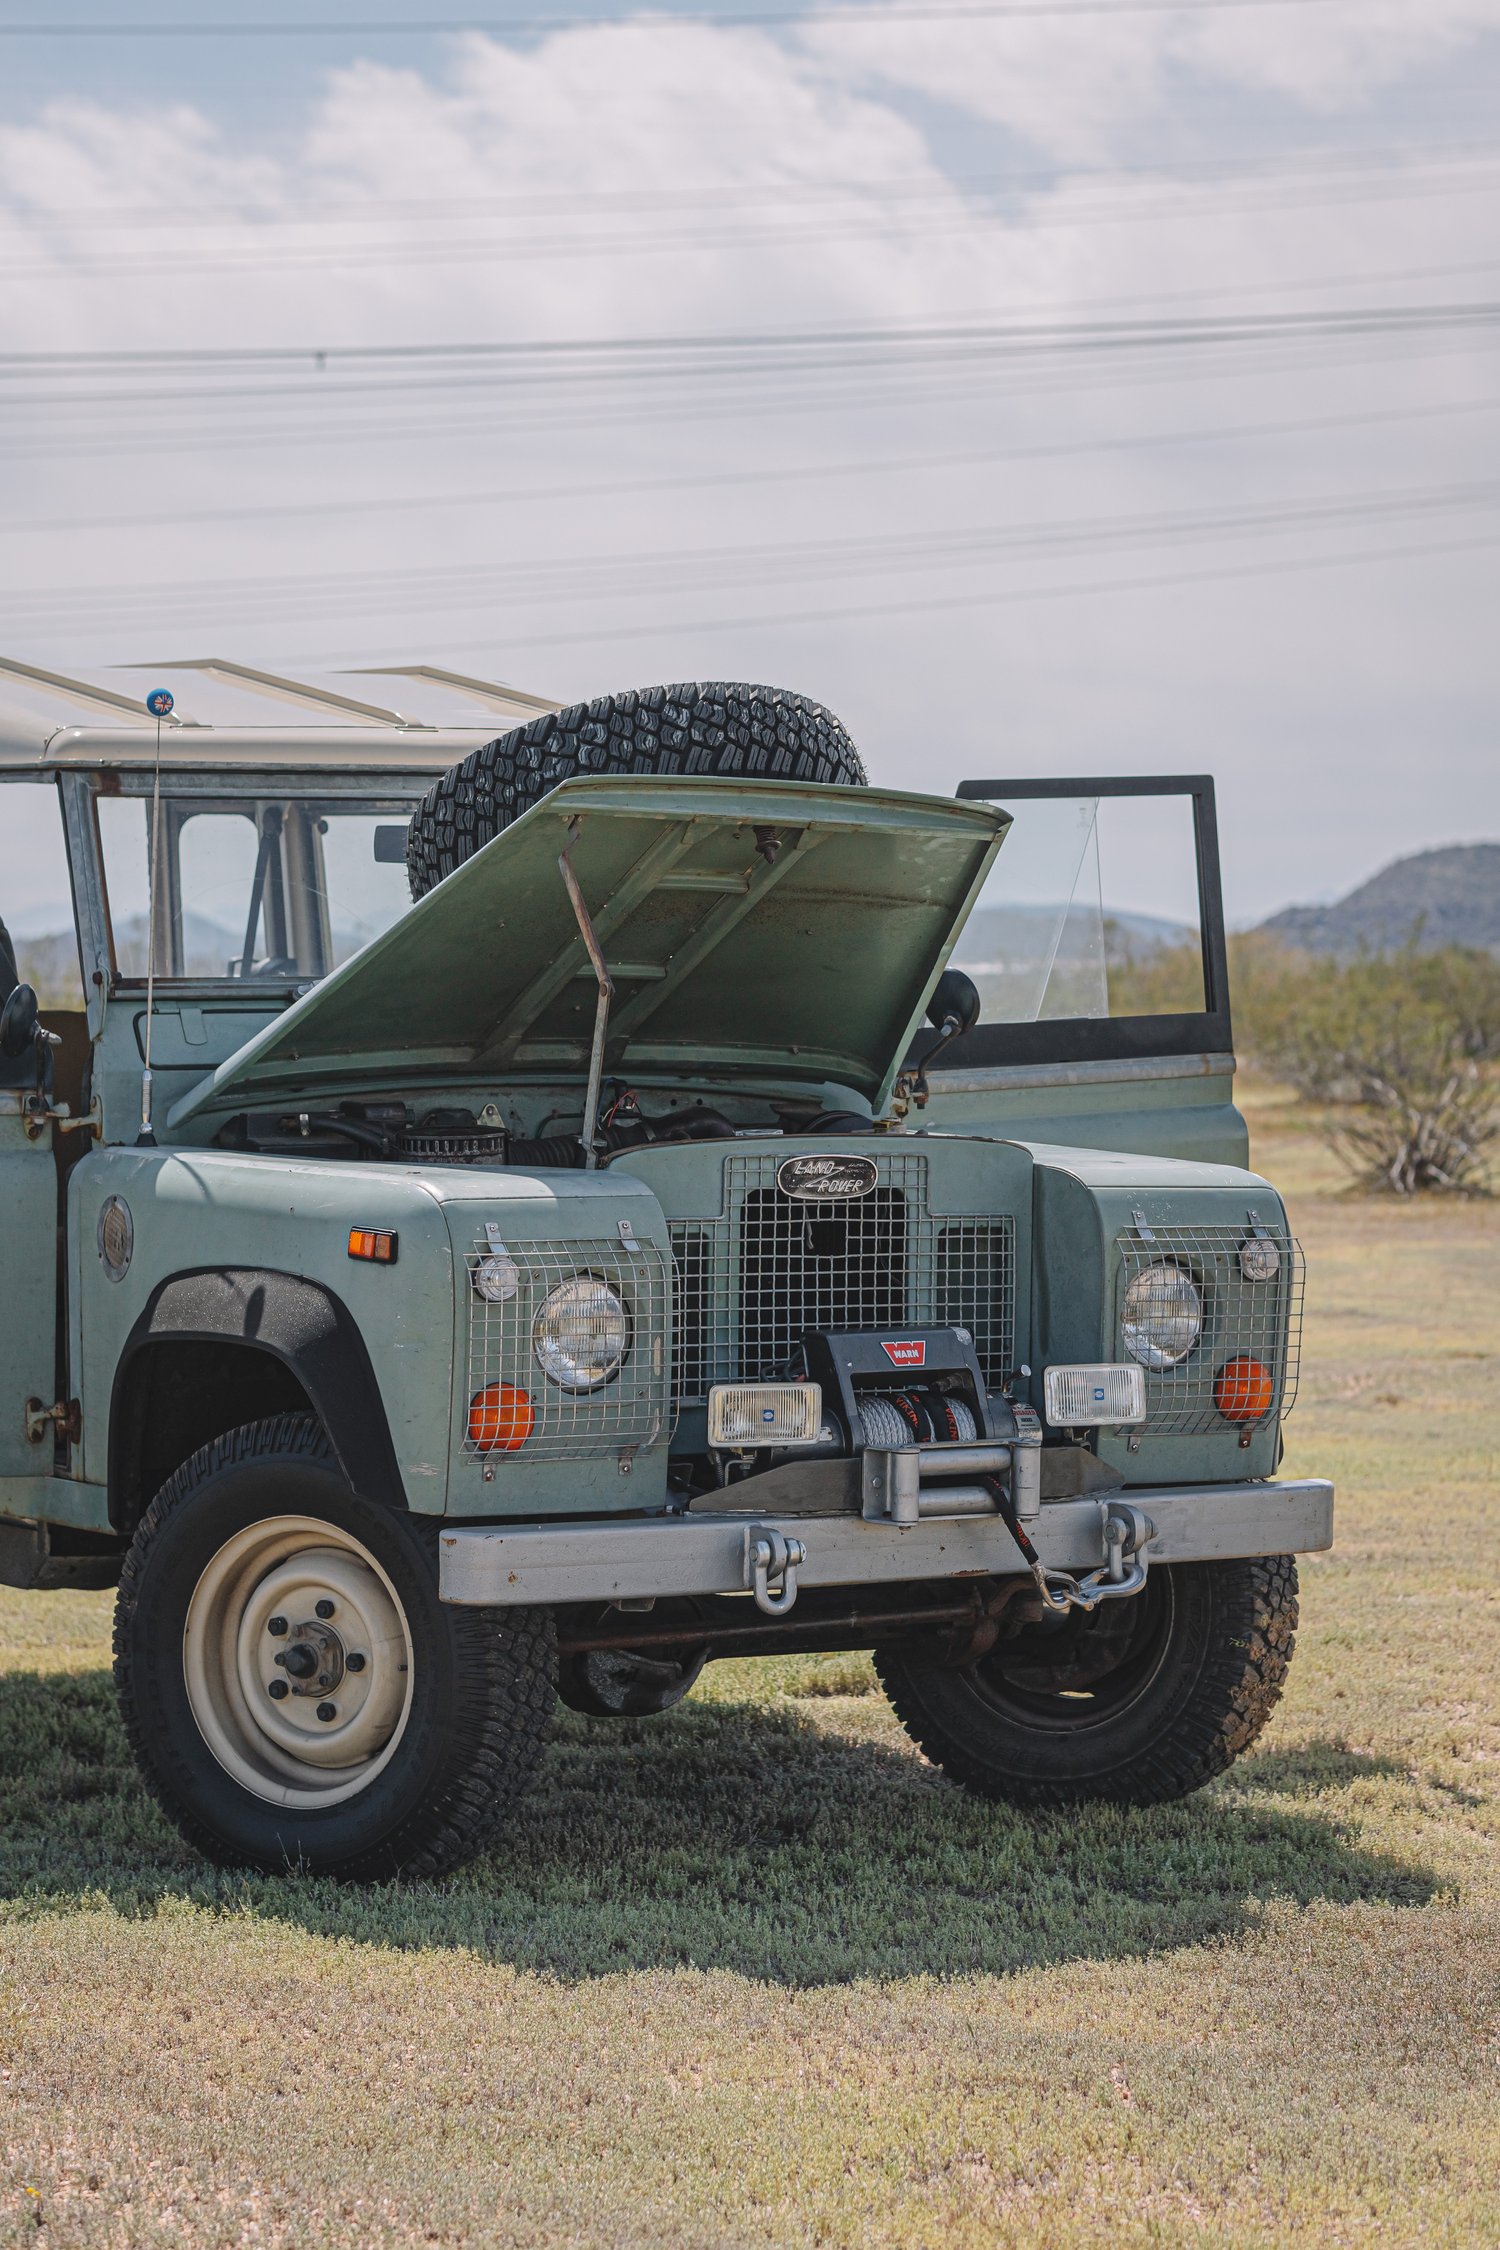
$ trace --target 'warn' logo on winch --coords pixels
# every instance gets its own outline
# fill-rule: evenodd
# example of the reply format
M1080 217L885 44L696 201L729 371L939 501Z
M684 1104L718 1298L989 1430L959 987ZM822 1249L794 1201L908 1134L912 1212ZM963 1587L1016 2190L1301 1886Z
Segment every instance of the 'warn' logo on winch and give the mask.
M925 1340L912 1340L890 1341L882 1340L882 1349L896 1367L922 1367L925 1363Z

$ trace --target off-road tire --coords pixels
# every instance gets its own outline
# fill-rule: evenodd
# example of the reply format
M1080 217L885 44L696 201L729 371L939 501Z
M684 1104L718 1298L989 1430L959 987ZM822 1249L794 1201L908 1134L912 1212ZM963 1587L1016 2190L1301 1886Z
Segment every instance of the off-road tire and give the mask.
M196 1453L164 1484L140 1522L124 1563L114 1625L115 1676L125 1727L145 1784L188 1843L215 1862L282 1872L298 1868L354 1881L439 1875L493 1842L535 1774L554 1706L555 1638L550 1611L447 1606L438 1600L437 1523L365 1499L351 1489L319 1424L305 1415L283 1415L234 1430ZM396 1595L410 1655L407 1703L386 1765L344 1802L320 1807L272 1802L243 1785L213 1752L191 1701L184 1639L189 1607L234 1541L254 1541L258 1524L311 1519L366 1556Z
M861 784L867 779L859 754L841 722L826 708L790 691L732 683L687 683L618 693L545 714L481 747L440 779L417 807L408 832L407 863L413 899L420 898L559 783L576 775L658 775L671 773Z
M1077 1659L1072 1690L1035 1686L1046 1673L1048 1643L1036 1627L966 1669L944 1668L901 1645L874 1652L876 1668L902 1725L932 1762L976 1794L1022 1805L1059 1805L1097 1799L1145 1805L1184 1797L1214 1779L1257 1739L1279 1698L1294 1647L1298 1612L1296 1560L1283 1557L1154 1567L1144 1592L1068 1624L1074 1650L1087 1650L1090 1630L1131 1637L1128 1652L1112 1672L1087 1680L1088 1661ZM1064 1662L1052 1668L1056 1680L1070 1677Z

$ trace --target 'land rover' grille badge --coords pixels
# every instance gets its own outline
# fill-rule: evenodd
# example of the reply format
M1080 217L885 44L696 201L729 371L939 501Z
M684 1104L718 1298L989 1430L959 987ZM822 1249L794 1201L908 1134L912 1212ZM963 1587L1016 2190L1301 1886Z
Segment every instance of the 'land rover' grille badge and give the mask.
M840 1152L825 1154L805 1154L788 1157L779 1166L776 1174L778 1189L790 1198L813 1201L829 1201L869 1195L878 1183L878 1169L874 1160L862 1155Z

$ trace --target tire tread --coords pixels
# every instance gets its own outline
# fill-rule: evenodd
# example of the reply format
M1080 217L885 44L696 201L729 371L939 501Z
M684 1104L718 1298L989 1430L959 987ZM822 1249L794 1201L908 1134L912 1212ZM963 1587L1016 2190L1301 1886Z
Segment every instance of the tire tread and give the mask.
M875 1669L903 1727L931 1762L975 1793L1021 1805L1056 1806L1092 1799L1145 1804L1173 1801L1204 1787L1254 1744L1279 1701L1295 1646L1298 1617L1298 1586L1295 1556L1283 1555L1194 1567L1212 1572L1223 1627L1200 1673L1188 1706L1154 1745L1106 1774L1084 1780L999 1774L958 1740L929 1709L920 1692L920 1674L898 1648L874 1651Z
M440 1876L491 1845L536 1772L554 1709L555 1636L550 1611L463 1607L452 1611L458 1711L471 1736L468 1755L450 1774L445 1788L422 1802L420 1836L403 1837L414 1816L381 1849L358 1854L335 1871L345 1880ZM113 1644L114 1674L125 1730L145 1786L184 1839L207 1858L224 1866L244 1863L171 1787L160 1770L132 1685L131 1637L141 1580L151 1549L180 1510L191 1505L205 1479L227 1468L283 1456L324 1465L340 1474L332 1445L316 1417L288 1412L231 1430L194 1454L172 1474L143 1514L123 1564L115 1615ZM411 1518L413 1527L435 1553L439 1524Z
M867 775L851 737L832 711L792 691L739 683L693 682L609 694L540 716L483 745L437 781L417 808L408 830L407 863L413 899L421 897L563 780L579 774L651 776L670 772L864 785Z

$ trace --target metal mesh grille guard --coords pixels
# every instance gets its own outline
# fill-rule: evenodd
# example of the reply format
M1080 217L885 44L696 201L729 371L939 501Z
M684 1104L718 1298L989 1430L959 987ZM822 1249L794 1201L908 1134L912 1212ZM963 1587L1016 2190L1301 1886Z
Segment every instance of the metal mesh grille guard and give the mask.
M497 1382L514 1385L528 1393L535 1418L531 1433L517 1452L485 1451L483 1458L496 1464L597 1456L599 1452L651 1444L664 1426L669 1400L666 1361L667 1275L663 1253L646 1243L627 1251L618 1240L495 1240L481 1233L469 1255L468 1397ZM599 1277L621 1295L630 1323L630 1344L618 1375L595 1391L573 1393L546 1378L534 1354L534 1325L546 1296L556 1285L580 1273ZM497 1303L477 1295L472 1282L480 1261L498 1254L510 1258L518 1272L517 1293ZM466 1437L461 1450L472 1456L482 1450Z
M1243 1356L1260 1361L1273 1376L1272 1402L1260 1421L1268 1423L1292 1410L1298 1386L1305 1261L1299 1244L1286 1232L1268 1227L1259 1230L1279 1251L1277 1274L1264 1281L1250 1281L1241 1271L1238 1252L1252 1230L1246 1227L1152 1227L1148 1240L1132 1229L1119 1234L1118 1322L1131 1280L1152 1266L1176 1263L1194 1279L1203 1303L1203 1328L1198 1342L1182 1361L1170 1368L1145 1371L1146 1429L1155 1432L1222 1433L1227 1426L1214 1398L1215 1377L1228 1361Z
M805 1329L862 1330L955 1326L969 1330L988 1386L998 1387L1013 1365L1016 1230L1010 1215L936 1215L930 1210L927 1156L895 1152L876 1155L877 1183L870 1194L827 1201L793 1199L777 1187L777 1156L732 1156L725 1160L723 1210L717 1218L674 1221L670 1231L676 1267L675 1360L678 1404L699 1404L716 1381L774 1379Z

